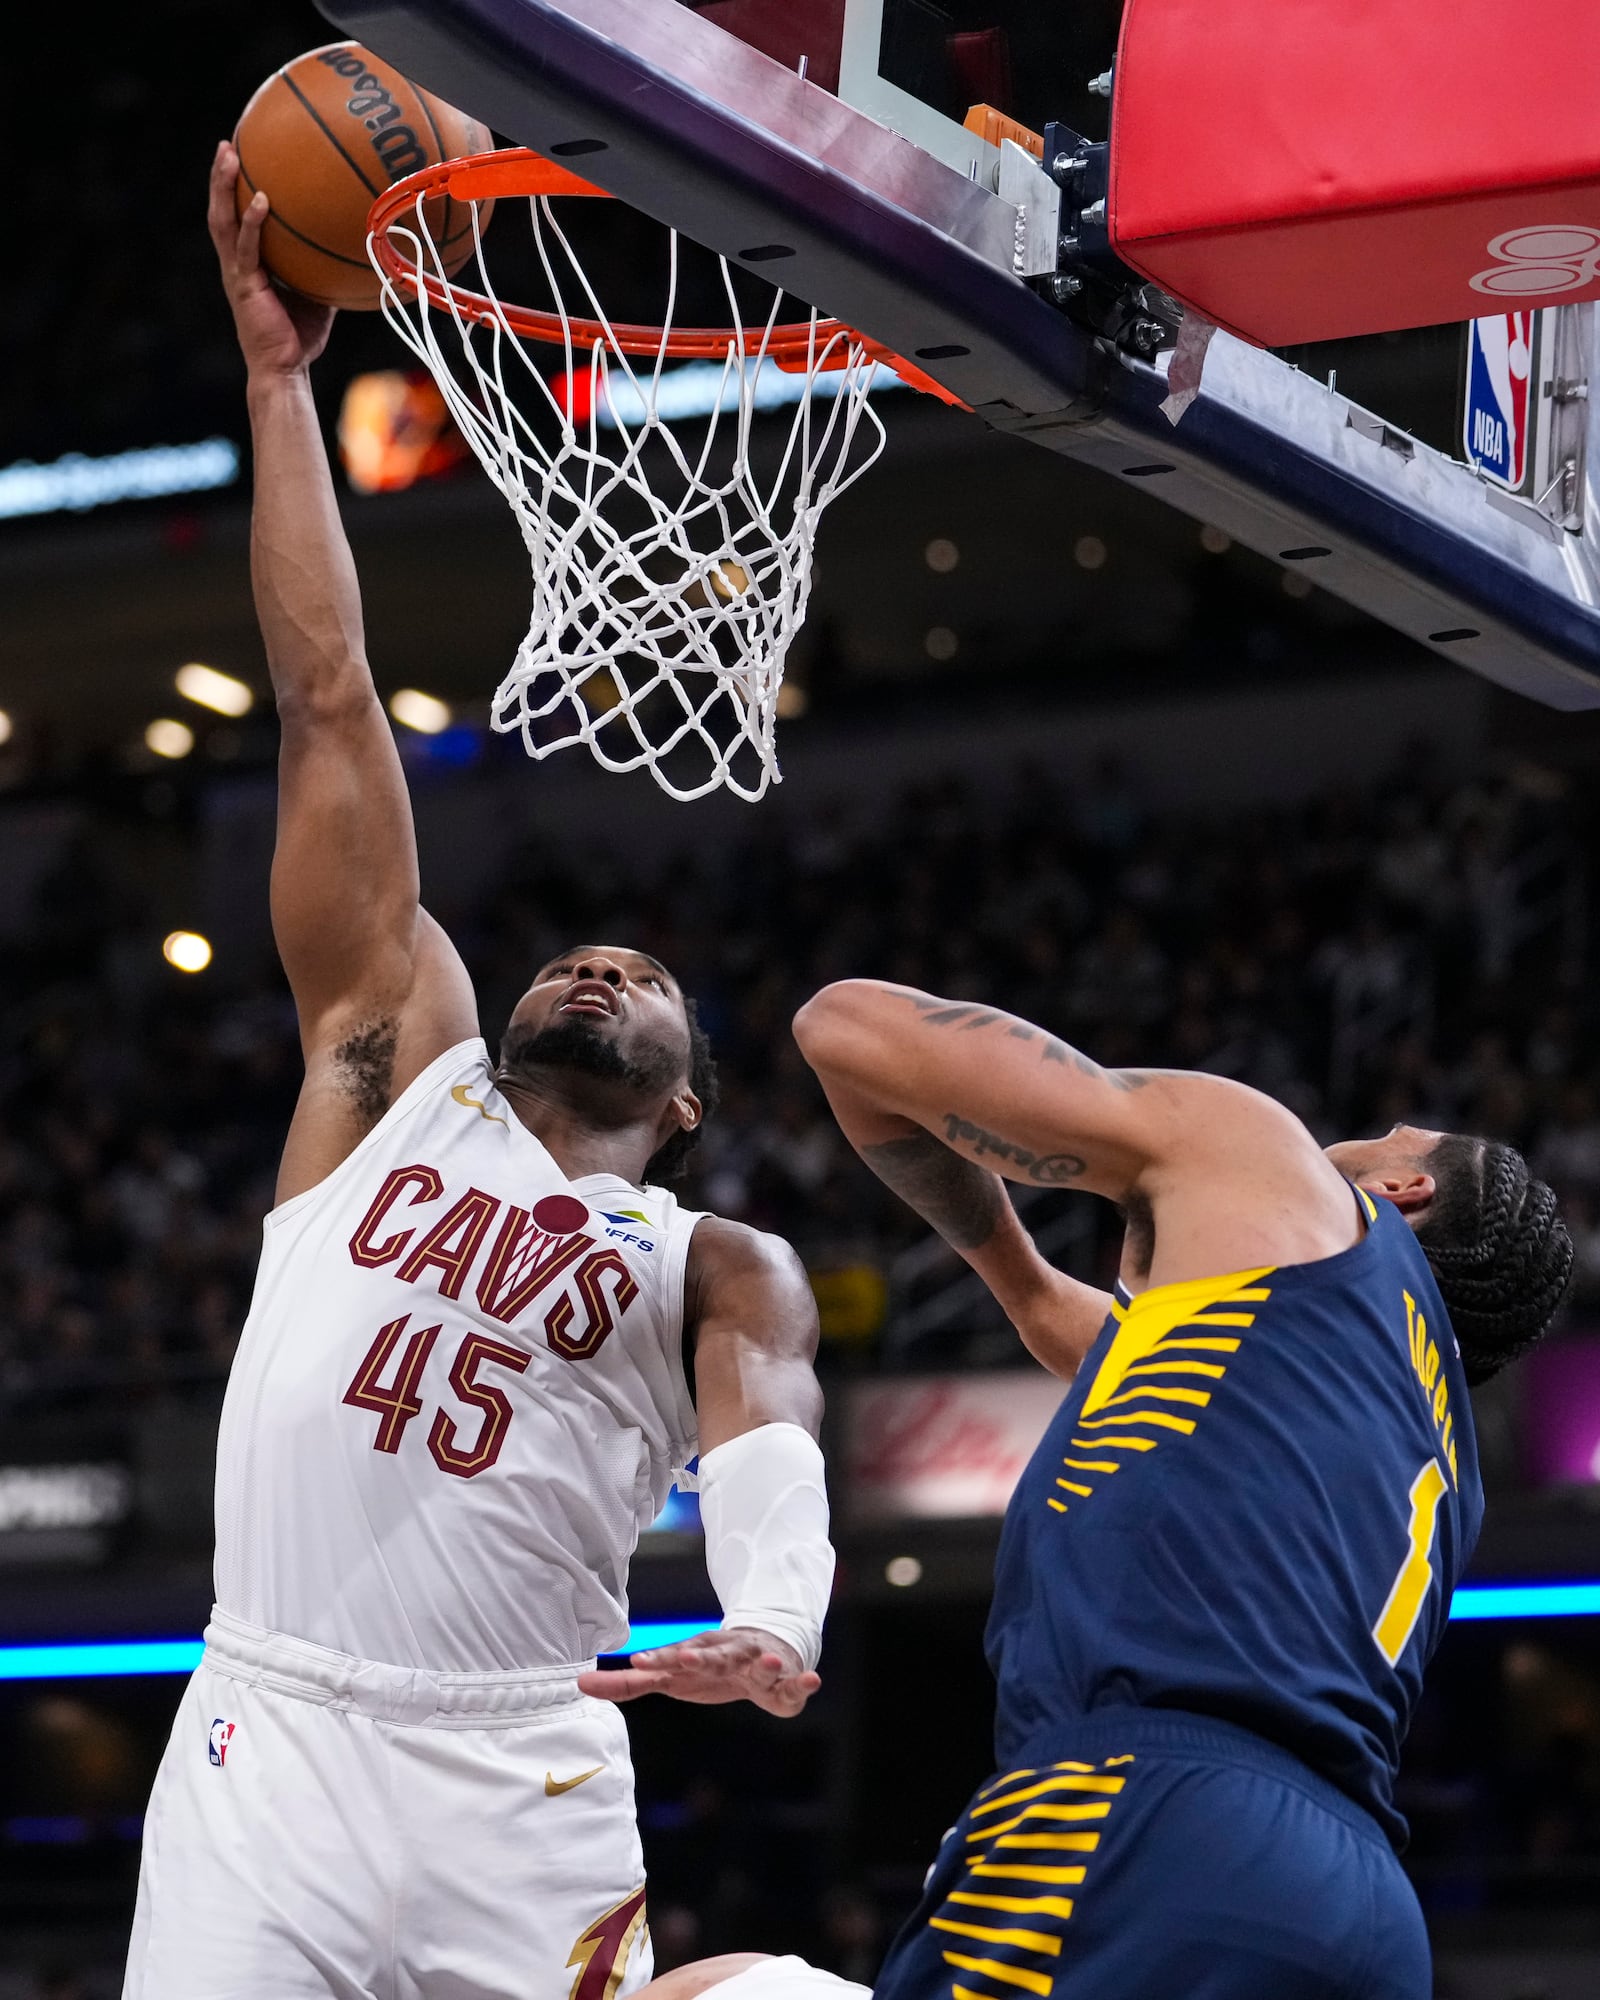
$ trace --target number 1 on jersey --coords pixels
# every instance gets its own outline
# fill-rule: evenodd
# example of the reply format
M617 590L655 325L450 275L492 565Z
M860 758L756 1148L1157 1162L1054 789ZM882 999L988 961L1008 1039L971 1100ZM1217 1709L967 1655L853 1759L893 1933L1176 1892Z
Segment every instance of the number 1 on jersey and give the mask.
M1433 1575L1431 1556L1437 1531L1439 1506L1446 1489L1446 1479L1436 1459L1430 1457L1410 1488L1409 1550L1373 1630L1374 1639L1391 1666L1396 1666L1417 1624Z

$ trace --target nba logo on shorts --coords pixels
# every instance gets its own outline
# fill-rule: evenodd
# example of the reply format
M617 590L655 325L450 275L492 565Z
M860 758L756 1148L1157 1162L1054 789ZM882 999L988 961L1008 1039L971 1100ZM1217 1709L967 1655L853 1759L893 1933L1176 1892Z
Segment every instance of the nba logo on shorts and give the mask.
M208 1749L209 1761L214 1766L221 1767L225 1765L228 1750L235 1728L234 1722L216 1718L210 1726Z
M1467 459L1479 473L1509 490L1519 490L1525 482L1530 424L1530 388L1536 315L1530 311L1509 313L1469 322L1466 392L1463 425L1463 445Z

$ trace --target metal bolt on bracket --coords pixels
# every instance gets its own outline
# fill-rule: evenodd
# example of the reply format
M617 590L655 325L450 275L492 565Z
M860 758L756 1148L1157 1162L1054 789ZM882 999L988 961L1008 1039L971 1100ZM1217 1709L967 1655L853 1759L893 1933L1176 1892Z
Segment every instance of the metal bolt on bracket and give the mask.
M1114 76L1114 66L1090 79L1087 87L1091 95L1108 98L1112 95Z
M1078 276L1068 273L1056 273L1049 281L1048 289L1053 300L1058 304L1063 304L1070 299L1079 295L1083 289L1083 280Z
M1107 219L1107 207L1104 199L1099 199L1081 211L1079 218L1080 225L1087 225L1095 227L1104 227Z

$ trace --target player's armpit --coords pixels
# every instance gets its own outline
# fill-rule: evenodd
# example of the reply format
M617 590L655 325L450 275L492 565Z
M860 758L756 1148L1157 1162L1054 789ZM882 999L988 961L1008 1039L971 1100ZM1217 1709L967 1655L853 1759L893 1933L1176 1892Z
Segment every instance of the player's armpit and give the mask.
M306 1073L281 1160L276 1195L279 1204L316 1185L339 1165L408 1085L439 1053L476 1033L476 1009L469 978L450 940L429 915L419 909L414 914L412 950L380 961L378 976L315 1013L305 1001L300 1006Z
M1040 1187L1081 1188L1119 1199L1172 1147L1191 1114L1194 1089L1231 1088L1216 1080L1170 1072L1109 1070L1032 1024L997 1009L954 1001L871 980L848 980L824 988L796 1015L793 1032L832 1099L840 1089L854 1093L887 1119L898 1118L930 1134L956 1155L1003 1178Z

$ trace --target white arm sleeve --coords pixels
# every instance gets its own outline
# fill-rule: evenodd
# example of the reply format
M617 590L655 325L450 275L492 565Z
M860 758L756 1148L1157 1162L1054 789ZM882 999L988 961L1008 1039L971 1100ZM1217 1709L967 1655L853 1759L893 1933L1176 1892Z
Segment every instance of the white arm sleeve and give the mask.
M793 1645L807 1670L816 1665L835 1566L821 1450L808 1432L798 1425L774 1422L737 1436L701 1457L698 1476L708 1572L724 1611L723 1628L755 1628Z

